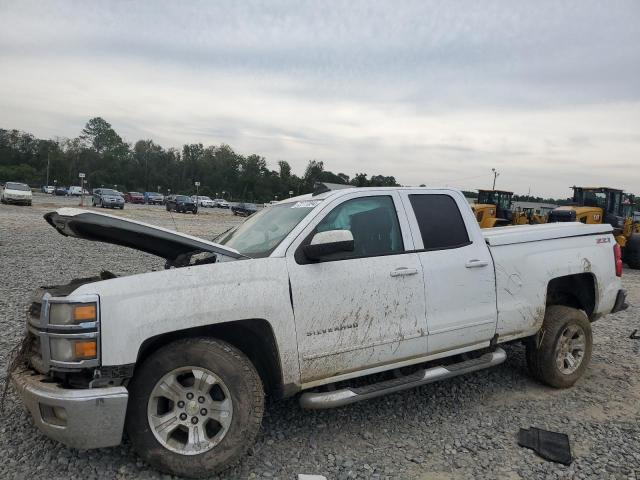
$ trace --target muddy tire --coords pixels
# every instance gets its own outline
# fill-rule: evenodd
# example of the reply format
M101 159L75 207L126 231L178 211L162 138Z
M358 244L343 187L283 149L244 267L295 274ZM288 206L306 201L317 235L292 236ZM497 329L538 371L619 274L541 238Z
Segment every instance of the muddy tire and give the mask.
M590 321L583 311L575 308L557 305L547 307L543 324L541 331L526 343L526 358L530 374L539 381L555 388L566 388L572 386L584 373L588 366L592 351L592 334Z
M640 234L635 233L627 241L624 251L623 259L629 268L634 269L640 269Z
M253 365L245 355L234 347L220 340L202 337L180 340L163 347L147 358L137 370L129 386L129 398L126 422L126 430L136 453L154 468L171 474L196 478L212 476L235 464L253 444L260 427L264 409L264 391L260 378Z

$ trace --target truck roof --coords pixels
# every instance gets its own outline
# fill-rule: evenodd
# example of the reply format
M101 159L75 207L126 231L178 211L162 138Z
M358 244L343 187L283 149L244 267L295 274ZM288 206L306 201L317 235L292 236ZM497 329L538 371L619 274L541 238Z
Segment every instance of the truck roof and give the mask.
M460 190L448 187L423 187L405 186L383 187L356 187L347 185L333 184L325 184L327 185L340 187L341 188L321 189L315 189L320 193L311 193L297 196L282 200L281 203L292 201L323 200L330 197L349 194L353 192L370 190L391 191L415 190L434 191L448 191L462 194Z

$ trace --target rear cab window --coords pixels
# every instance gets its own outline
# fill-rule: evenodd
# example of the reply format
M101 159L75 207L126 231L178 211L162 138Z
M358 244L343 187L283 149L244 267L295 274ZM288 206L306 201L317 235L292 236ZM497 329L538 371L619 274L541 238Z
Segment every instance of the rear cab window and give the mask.
M472 243L459 207L453 197L446 194L434 193L424 194L412 193L408 195L409 202L414 213L422 240L424 250L432 250L451 249L466 246Z

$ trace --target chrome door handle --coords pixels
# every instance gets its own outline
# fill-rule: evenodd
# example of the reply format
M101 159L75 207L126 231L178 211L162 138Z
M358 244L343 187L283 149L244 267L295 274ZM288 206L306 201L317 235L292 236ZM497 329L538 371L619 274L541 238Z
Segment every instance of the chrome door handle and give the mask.
M418 273L418 270L414 268L410 268L402 267L390 272L390 277L405 276L414 275Z
M473 259L468 261L465 265L466 268L475 268L484 267L488 265L490 263L487 261L485 261L477 259Z

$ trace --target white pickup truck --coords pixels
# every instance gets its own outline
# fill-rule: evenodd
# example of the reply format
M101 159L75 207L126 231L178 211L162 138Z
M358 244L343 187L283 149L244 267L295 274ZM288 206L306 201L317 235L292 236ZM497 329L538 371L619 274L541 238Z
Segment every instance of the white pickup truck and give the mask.
M258 212L214 242L98 212L64 208L44 216L63 235L117 244L164 257L167 269L119 278L107 272L61 286L40 288L29 308L26 337L11 378L39 429L52 438L75 448L98 448L120 444L125 429L136 452L152 466L171 473L195 477L210 475L239 460L252 444L260 428L265 394L283 397L298 394L302 407L315 409L335 407L497 365L506 359L502 343L524 341L531 374L539 381L558 388L570 386L582 376L590 360L592 345L591 321L627 307L620 279L623 264L609 225L571 223L480 229L464 196L456 190L416 188L352 188L329 190L325 187L312 194L286 200Z

